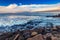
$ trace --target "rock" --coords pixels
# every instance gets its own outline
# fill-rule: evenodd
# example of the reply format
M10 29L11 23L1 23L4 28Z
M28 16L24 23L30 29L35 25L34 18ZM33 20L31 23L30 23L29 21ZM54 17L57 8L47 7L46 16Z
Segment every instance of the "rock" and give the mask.
M47 33L46 36L47 37L53 36L52 35L51 33Z
M26 32L23 34L24 38L28 38L31 37L31 33L30 32Z
M28 40L43 40L43 36L40 34L37 35L31 38L26 39Z
M52 38L51 37L47 37L46 40L52 40Z
M56 37L52 37L52 40L58 40L58 38Z
M33 29L31 28L35 27L30 25L25 28L29 29Z
M38 34L42 33L42 29L38 28L33 29L37 32L38 32Z
M32 31L31 36L34 36L38 34L37 32L33 32Z

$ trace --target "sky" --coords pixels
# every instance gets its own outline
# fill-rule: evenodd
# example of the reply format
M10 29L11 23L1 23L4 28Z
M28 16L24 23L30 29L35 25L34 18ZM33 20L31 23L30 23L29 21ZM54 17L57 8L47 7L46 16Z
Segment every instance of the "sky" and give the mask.
M0 5L6 5L4 6L15 3L19 5L19 3L26 4L52 4L59 3L60 1L60 0L0 0Z
M59 12L60 10L60 0L0 0L0 13L12 13L25 12L39 12L37 11L42 12L52 12L50 11L54 12L56 11Z

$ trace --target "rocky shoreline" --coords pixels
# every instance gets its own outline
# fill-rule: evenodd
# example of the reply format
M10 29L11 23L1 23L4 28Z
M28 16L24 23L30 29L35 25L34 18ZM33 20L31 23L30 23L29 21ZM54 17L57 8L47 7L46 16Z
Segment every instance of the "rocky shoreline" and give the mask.
M1 35L0 36L0 40L60 40L60 26L56 26L58 27L46 28L36 28L32 30L22 30L24 31L17 30L14 32L10 32L4 33Z

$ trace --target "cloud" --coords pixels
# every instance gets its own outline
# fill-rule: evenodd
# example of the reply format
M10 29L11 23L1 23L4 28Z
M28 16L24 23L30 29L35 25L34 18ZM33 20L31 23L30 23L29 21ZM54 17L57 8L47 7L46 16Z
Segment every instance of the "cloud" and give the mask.
M11 4L5 8L13 9L17 7L19 5L14 4Z
M56 3L58 4L35 4L27 5L23 5L11 4L7 6L0 6L0 13L13 13L26 12L52 12L50 11L55 12L57 11L58 13L60 10L60 3Z

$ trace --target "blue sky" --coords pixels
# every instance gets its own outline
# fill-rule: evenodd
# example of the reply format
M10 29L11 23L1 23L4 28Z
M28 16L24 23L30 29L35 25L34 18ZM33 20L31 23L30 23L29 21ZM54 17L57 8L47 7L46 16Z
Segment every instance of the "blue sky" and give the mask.
M15 3L18 4L20 3L25 4L52 4L59 3L60 1L60 0L0 0L0 5L4 6Z

